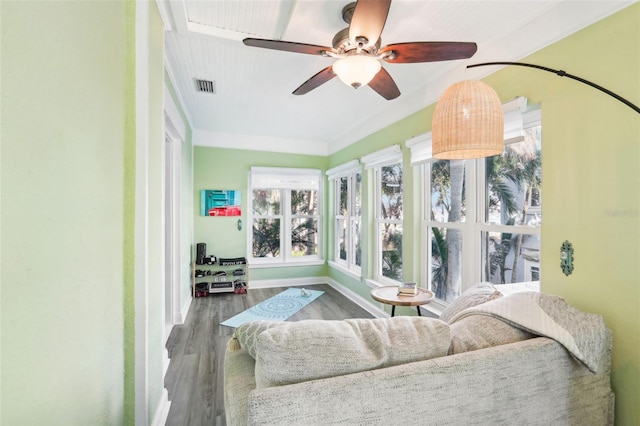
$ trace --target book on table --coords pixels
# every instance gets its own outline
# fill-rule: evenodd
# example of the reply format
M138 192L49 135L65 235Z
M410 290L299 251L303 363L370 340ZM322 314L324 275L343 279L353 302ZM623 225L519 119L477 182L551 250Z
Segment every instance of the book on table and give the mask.
M411 296L415 296L418 292L417 287L417 283L402 283L398 288L398 295Z

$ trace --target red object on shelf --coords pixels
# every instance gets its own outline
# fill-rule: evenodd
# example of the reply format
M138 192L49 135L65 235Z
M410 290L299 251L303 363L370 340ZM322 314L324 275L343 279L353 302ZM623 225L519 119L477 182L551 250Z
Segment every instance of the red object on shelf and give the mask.
M209 294L208 290L204 291L197 291L195 292L195 296L196 298L203 297L207 297Z

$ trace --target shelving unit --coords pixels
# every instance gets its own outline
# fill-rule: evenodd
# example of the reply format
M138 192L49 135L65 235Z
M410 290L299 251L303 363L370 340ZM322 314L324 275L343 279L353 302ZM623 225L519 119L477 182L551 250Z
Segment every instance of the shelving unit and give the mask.
M192 287L193 297L201 297L216 293L224 293L228 292L245 293L248 288L248 266L245 258L220 258L214 263L198 264L194 262L192 265Z

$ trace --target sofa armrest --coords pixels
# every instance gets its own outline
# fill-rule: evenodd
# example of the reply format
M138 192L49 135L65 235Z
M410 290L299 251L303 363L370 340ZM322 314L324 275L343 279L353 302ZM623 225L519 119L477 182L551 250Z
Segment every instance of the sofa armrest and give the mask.
M248 411L247 401L250 391L256 387L255 376L255 361L244 349L239 351L226 351L224 363L224 397L225 413L227 424L232 425L246 425L248 421L247 417Z
M612 410L613 394L610 388L610 350L603 359L604 368L596 375L573 359L561 345L552 340L540 337L517 343L376 370L283 386L252 390L248 399L248 425L304 425L327 424L374 425L405 424L419 422L431 424L612 424L613 416Z

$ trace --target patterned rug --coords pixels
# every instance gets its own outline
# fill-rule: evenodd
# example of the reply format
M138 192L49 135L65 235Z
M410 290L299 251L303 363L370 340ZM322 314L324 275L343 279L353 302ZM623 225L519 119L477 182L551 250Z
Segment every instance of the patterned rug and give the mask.
M290 288L282 292L237 315L222 322L222 326L237 327L245 323L252 321L284 321L296 313L324 293L324 291L312 290L305 290L306 294L303 296L301 288Z

